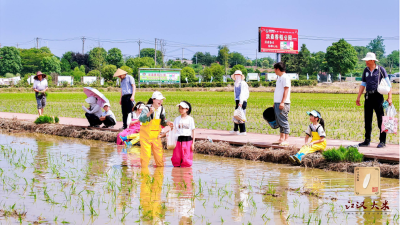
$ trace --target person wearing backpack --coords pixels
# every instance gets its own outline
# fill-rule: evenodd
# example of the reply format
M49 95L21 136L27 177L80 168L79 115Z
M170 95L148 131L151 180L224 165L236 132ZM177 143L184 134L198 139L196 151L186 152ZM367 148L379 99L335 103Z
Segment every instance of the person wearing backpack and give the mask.
M151 156L152 151L154 156L155 162L157 167L161 167L164 166L163 157L163 149L161 141L160 134L162 129L161 126L165 127L166 126L172 124L172 122L167 122L166 117L165 110L162 104L165 98L160 91L155 91L152 96L147 103L146 107L143 108L138 120L142 123L140 130L140 142L141 150L140 159L142 167L147 167L149 163Z
M377 148L384 148L386 145L386 133L381 131L382 123L382 118L384 115L383 102L384 104L384 98L382 94L378 92L378 87L382 80L385 80L389 87L391 86L386 70L382 67L376 64L377 60L375 54L371 52L368 52L365 58L361 59L366 62L366 67L362 75L362 82L360 86L359 91L356 102L356 106L361 106L360 101L360 97L366 88L364 107L365 136L365 142L359 143L359 147L367 147L370 145L371 137L372 125L373 111L375 111L377 118L378 123L378 127L380 131L379 143ZM391 106L392 102L392 92L391 87L388 95L387 101Z

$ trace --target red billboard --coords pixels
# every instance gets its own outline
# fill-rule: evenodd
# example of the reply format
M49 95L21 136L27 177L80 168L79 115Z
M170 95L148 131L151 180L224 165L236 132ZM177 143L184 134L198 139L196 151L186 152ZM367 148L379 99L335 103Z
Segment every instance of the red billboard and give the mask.
M267 27L259 27L259 52L279 53L298 54L298 30L296 29L277 28Z

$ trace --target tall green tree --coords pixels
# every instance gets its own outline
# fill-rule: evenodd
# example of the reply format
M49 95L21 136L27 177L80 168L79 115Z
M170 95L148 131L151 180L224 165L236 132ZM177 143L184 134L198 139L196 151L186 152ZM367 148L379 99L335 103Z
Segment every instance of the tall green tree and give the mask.
M123 58L121 50L117 48L113 48L109 50L107 55L106 60L108 64L114 65L118 68L119 68L125 64Z
M69 62L66 58L62 58L61 61L61 70L62 72L66 72L71 71L71 66Z
M45 57L52 57L53 55L47 47L43 47L39 49L34 48L28 49L19 49L21 58L22 69L21 73L25 74L28 73L35 73L40 70L42 59Z
M360 60L366 56L366 55L369 51L369 49L367 47L363 46L353 46L357 53L358 60Z
M140 58L134 58L132 64L133 62L133 68L132 66L133 72L133 76L136 78L134 79L138 79L138 72L139 68L153 68L154 66L154 59L149 57L142 57Z
M374 53L375 53L377 58L381 58L384 55L385 51L385 45L383 44L384 40L382 37L383 36L377 36L377 38L373 39L367 46L368 50Z
M342 76L354 69L356 64L358 60L356 51L351 44L350 44L343 39L340 39L339 41L332 44L333 45L327 48L326 57L327 62L329 67L332 67L334 73L336 74L340 73Z
M304 73L307 69L307 65L309 62L311 55L305 44L302 44L301 49L298 54L283 54L282 57L282 61L285 62L286 66L287 72L292 72L300 74Z
M195 82L197 79L196 78L194 69L190 67L184 67L181 71L181 83L186 83L186 77L188 80L188 82Z
M229 61L230 57L229 48L225 45L223 46L218 46L218 48L219 50L217 59L219 63L223 65L225 69L225 73L227 73L227 70L229 66Z
M120 68L125 71L128 72L129 75L132 75L133 73L133 69L131 67L124 65L126 66L121 66Z
M106 81L116 80L117 79L113 77L114 73L117 71L117 67L114 65L107 65L103 67L102 68L101 72L102 78L103 76Z
M44 57L41 62L40 70L44 72L49 73L54 72L60 74L61 72L61 63L59 59L53 56L51 57Z
M20 53L18 49L14 47L10 47L6 46L2 48L0 48L0 75L4 76L7 73L14 73L12 74L20 73L22 69L22 65L21 60Z
M105 49L100 47L97 47L90 50L88 59L90 68L93 69L95 69L101 71L101 68L106 65L106 61L107 53Z
M233 66L238 64L245 65L246 63L246 58L240 53L236 52L232 52L231 54L230 52L229 63L230 67L234 67Z
M215 82L222 82L223 80L223 75L225 74L224 67L221 65L217 63L213 63L210 68L212 73L214 83Z
M149 57L153 59L154 62L154 56L155 52L153 48L143 48L142 50L141 48L140 55L141 59L143 57ZM157 64L160 65L162 64L162 52L158 50L157 51L157 57L156 55ZM155 65L151 66L151 67L155 67L153 66Z
M80 70L79 67L75 67L73 71L71 73L74 78L74 81L79 82L81 82L81 78L86 75L85 74L85 73Z

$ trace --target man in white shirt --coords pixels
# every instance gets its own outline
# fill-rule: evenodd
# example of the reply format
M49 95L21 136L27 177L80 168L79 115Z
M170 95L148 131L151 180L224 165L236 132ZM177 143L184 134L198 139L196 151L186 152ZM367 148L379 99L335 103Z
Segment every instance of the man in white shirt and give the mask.
M274 94L274 105L273 105L275 113L276 121L280 128L280 139L276 142L272 144L278 144L281 146L288 146L288 141L290 130L288 119L288 114L290 110L290 95L291 81L285 72L287 68L283 62L279 62L274 65L275 72L278 77L276 82L276 86Z
M46 105L46 92L48 89L48 83L46 77L47 75L42 73L41 71L38 71L35 77L34 76L33 89L35 91L35 95L37 102L37 107L39 115L40 117L43 113L44 108Z

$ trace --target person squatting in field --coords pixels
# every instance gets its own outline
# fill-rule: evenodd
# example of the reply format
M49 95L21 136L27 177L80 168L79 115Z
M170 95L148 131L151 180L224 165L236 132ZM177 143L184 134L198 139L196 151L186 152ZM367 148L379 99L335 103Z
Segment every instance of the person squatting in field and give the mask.
M102 123L99 118L101 117L103 113L100 106L97 103L97 98L92 96L90 97L88 97L85 101L91 106L87 108L82 104L82 108L85 112L86 111L85 115L90 125L90 127L99 127L100 123L101 125Z
M310 123L306 131L305 144L296 155L290 156L289 155L289 160L294 164L300 164L305 155L318 151L323 151L326 149L327 143L325 137L326 137L325 128L325 123L321 115L318 111L314 110L306 113L310 116ZM308 141L309 137L313 138L312 139L311 142Z
M173 151L173 155L172 156L171 161L174 167L191 167L193 163L193 154L195 138L195 126L194 119L190 115L192 108L190 103L186 101L183 101L178 104L180 116L175 119L173 124L170 124L171 130L170 132L176 132L177 140L176 146Z

